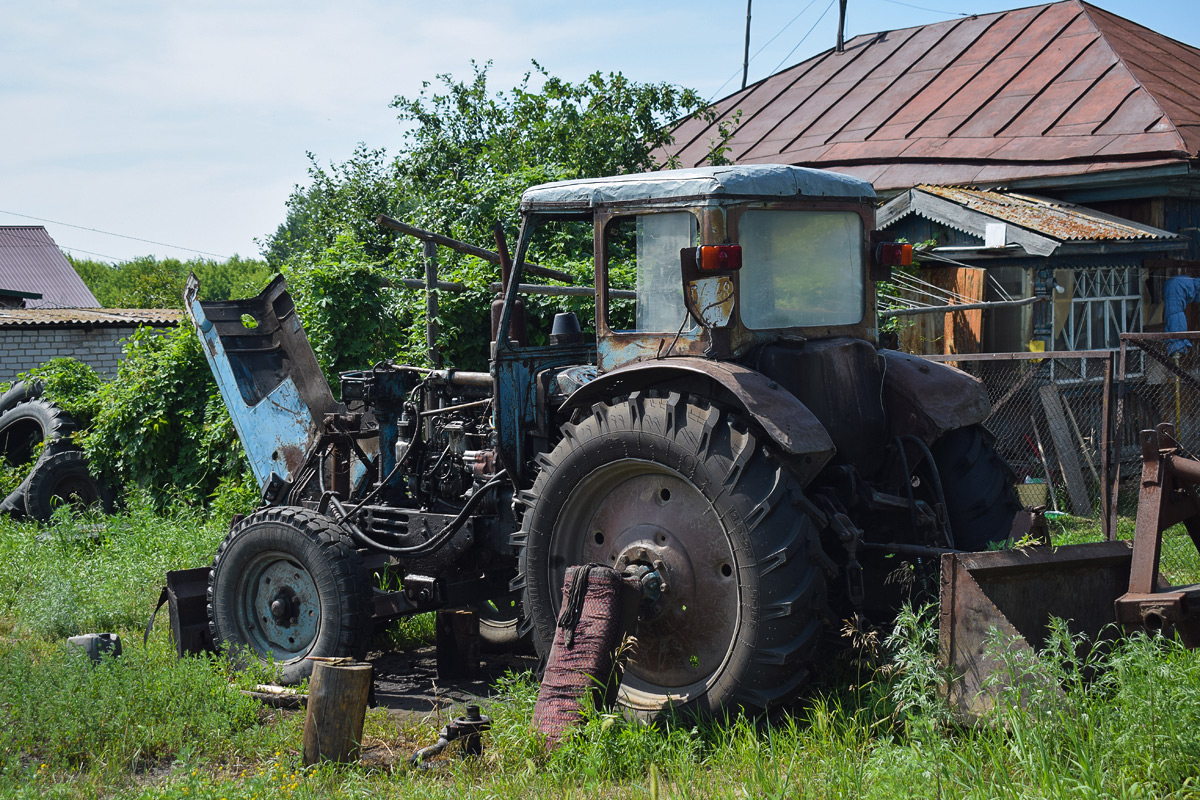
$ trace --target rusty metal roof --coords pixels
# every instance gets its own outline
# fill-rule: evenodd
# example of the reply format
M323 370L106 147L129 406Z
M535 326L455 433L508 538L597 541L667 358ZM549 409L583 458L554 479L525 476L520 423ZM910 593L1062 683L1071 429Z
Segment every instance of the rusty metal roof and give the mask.
M1178 235L1146 226L1138 225L1079 206L1050 199L1007 192L955 187L920 185L917 190L933 194L990 216L1052 237L1061 241L1084 240L1102 241L1144 239L1177 239Z
M0 289L19 292L40 294L42 298L26 300L28 308L49 307L96 307L100 305L74 269L42 226L0 226Z
M22 309L0 308L0 327L132 327L143 326L164 327L178 325L182 312L174 309L112 309L90 308L26 308Z
M714 103L715 119L688 118L675 126L675 143L659 156L677 155L681 166L701 164L718 135L717 125L738 119L728 156L738 163L781 163L834 169L872 181L878 190L905 188L924 182L940 184L995 184L1013 180L1185 162L1200 154L1200 51L1079 0L1065 1L963 18L925 26L856 36L840 54L831 49Z

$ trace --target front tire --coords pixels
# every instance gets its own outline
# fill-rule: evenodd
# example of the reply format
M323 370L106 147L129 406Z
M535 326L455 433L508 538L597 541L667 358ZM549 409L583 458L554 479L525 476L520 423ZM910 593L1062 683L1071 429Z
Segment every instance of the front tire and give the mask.
M1015 515L1023 509L1016 495L1014 473L994 448L994 438L981 424L950 430L930 448L941 480L947 508L947 515L957 548L974 551L984 550L994 543L1005 541L1010 535Z
M371 590L356 548L331 520L313 512L289 506L259 511L238 523L222 544L215 558L208 591L208 613L215 642L275 666L280 684L296 684L311 674L313 662L308 657L364 657L371 633Z
M732 708L763 709L791 698L809 679L812 660L827 618L825 576L816 558L820 548L812 522L794 503L802 491L793 475L769 455L739 416L710 402L673 393L666 397L636 394L618 402L597 404L588 415L564 427L561 443L539 460L541 469L531 490L521 496L528 507L514 542L520 547L519 583L536 650L544 656L552 644L566 567L586 563L659 562L667 588L658 604L638 622L637 645L622 679L621 702L636 711L655 713L671 707L690 715L705 715Z

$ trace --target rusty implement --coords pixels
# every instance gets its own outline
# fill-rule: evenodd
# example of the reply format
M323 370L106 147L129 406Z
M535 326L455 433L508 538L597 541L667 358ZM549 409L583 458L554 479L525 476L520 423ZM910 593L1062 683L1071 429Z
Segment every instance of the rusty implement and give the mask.
M940 591L939 658L951 677L947 694L954 710L965 719L972 719L992 708L999 685L992 677L1003 664L998 645L1033 652L1044 646L1051 617L1065 620L1072 634L1084 634L1090 641L1140 630L1177 634L1188 647L1200 645L1200 585L1171 587L1158 574L1163 531L1181 522L1200 548L1200 462L1182 457L1169 424L1141 433L1143 472L1134 540L1093 543L1059 547L1039 546L992 552L943 554Z

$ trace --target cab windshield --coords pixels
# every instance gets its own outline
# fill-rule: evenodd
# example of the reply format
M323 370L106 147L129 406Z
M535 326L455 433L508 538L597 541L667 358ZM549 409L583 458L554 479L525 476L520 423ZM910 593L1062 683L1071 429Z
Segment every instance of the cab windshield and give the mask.
M864 295L863 234L861 217L854 212L783 209L752 209L741 213L738 225L738 242L741 246L743 266L739 274L741 321L749 329L763 329L860 323L864 315Z

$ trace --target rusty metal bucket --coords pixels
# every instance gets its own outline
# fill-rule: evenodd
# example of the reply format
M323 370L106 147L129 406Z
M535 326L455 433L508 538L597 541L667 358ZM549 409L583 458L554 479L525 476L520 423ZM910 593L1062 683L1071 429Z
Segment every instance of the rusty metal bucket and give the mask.
M1091 641L1135 630L1159 631L1178 636L1189 647L1200 645L1200 585L1169 587L1158 574L1163 530L1182 522L1200 548L1200 462L1182 457L1169 424L1141 433L1143 472L1134 539L1057 547L1042 545L1006 551L943 554L941 563L939 649L941 665L949 671L948 699L961 718L972 719L992 708L999 685L987 679L1002 666L995 642L1011 642L1010 647L1033 652L1044 646L1051 617L1063 618L1072 634L1083 634Z

